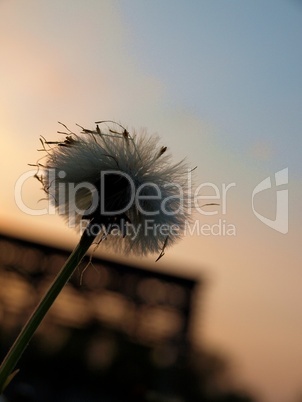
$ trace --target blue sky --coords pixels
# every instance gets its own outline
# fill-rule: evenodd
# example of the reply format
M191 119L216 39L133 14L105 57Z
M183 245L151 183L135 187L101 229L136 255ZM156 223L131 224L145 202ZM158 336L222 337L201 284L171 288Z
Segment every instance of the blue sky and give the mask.
M197 166L195 181L197 185L209 181L221 189L223 184L237 183L228 193L227 213L200 219L215 225L219 217L236 226L236 236L188 236L167 253L156 266L157 269L170 270L207 279L207 293L202 298L195 336L212 347L224 350L235 360L236 376L262 396L261 402L288 402L301 392L302 351L301 344L302 321L301 268L301 241L302 165L301 161L302 93L302 6L299 0L149 0L76 0L48 0L0 1L0 42L1 52L0 75L0 120L2 147L1 168L0 229L59 244L74 245L79 238L57 216L28 216L16 206L15 183L38 158L39 135L51 140L57 140L58 120L75 129L75 122L92 129L96 120L115 119L130 129L146 127L150 133L157 133L176 159L186 157L192 167ZM282 234L264 225L252 212L251 195L255 186L268 176L274 181L274 173L288 167L289 181L289 233ZM273 188L254 201L257 211L273 220L276 213L276 194ZM33 209L42 204L37 201L43 197L39 182L28 179L21 190L24 202ZM154 258L136 261L154 268Z
M231 152L238 153L249 163L254 161L245 159L256 143L266 145L281 165L291 163L291 174L301 174L299 151L302 145L300 132L302 120L301 107L302 103L301 72L302 50L300 44L302 33L301 17L302 9L296 1L218 1L191 1L187 3L182 1L130 1L122 1L118 3L130 37L130 49L133 55L139 55L139 64L149 75L154 75L164 83L172 107L182 107L205 121L215 125L219 131L219 143Z

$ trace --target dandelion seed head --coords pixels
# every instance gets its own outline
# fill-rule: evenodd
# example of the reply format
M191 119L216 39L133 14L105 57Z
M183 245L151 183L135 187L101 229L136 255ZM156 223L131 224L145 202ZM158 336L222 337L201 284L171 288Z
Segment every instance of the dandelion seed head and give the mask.
M43 188L59 213L65 217L70 225L79 228L84 219L96 224L101 228L99 237L106 246L125 253L134 253L140 255L163 252L163 249L170 246L182 236L186 221L189 217L188 211L190 202L187 184L187 177L189 170L185 162L173 163L166 146L160 146L158 136L151 136L144 132L130 134L125 128L116 124L108 125L104 122L99 122L95 130L82 129L82 133L76 134L68 130L63 141L53 142L43 141L46 161L39 179L43 184Z

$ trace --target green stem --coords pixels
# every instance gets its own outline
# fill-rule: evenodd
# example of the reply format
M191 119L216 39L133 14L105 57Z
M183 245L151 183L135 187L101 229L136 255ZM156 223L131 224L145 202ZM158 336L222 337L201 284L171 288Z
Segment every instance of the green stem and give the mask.
M60 271L43 298L26 323L4 359L0 368L0 396L9 381L9 379L21 356L25 350L28 344L44 317L52 305L66 283L87 252L95 237L89 233L89 225L83 234L78 244Z

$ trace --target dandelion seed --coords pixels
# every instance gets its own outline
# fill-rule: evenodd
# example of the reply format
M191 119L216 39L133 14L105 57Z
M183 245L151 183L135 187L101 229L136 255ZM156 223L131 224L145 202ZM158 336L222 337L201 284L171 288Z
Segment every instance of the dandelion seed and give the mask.
M83 131L79 134L74 133L61 123L67 131L64 141L48 141L41 139L46 160L41 174L38 178L50 200L56 207L58 212L66 218L70 226L81 228L84 221L90 221L90 228L94 227L98 230L99 238L107 246L126 253L132 252L141 255L157 252L162 256L167 245L171 245L182 236L188 214L187 175L189 170L183 161L173 165L168 149L158 144L158 138L144 133L130 133L122 125L109 121L96 122L96 130L90 130L78 125ZM51 148L46 149L45 145Z

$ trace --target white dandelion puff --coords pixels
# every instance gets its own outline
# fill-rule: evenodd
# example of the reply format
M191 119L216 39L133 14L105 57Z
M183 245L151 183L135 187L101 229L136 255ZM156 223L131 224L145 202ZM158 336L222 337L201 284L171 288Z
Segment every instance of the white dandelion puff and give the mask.
M167 147L159 145L157 136L149 136L146 132L130 134L125 128L114 122L98 121L95 130L82 129L80 134L73 133L64 125L67 132L58 132L65 135L64 141L52 142L42 139L43 149L46 153L46 162L38 165L42 172L36 175L42 183L45 191L59 213L65 217L70 225L78 228L83 227L83 222L90 222L89 228L95 230L100 241L104 240L105 245L126 253L132 252L141 255L157 252L162 256L165 248L170 246L182 236L189 213L188 175L190 171L184 161L173 164Z

